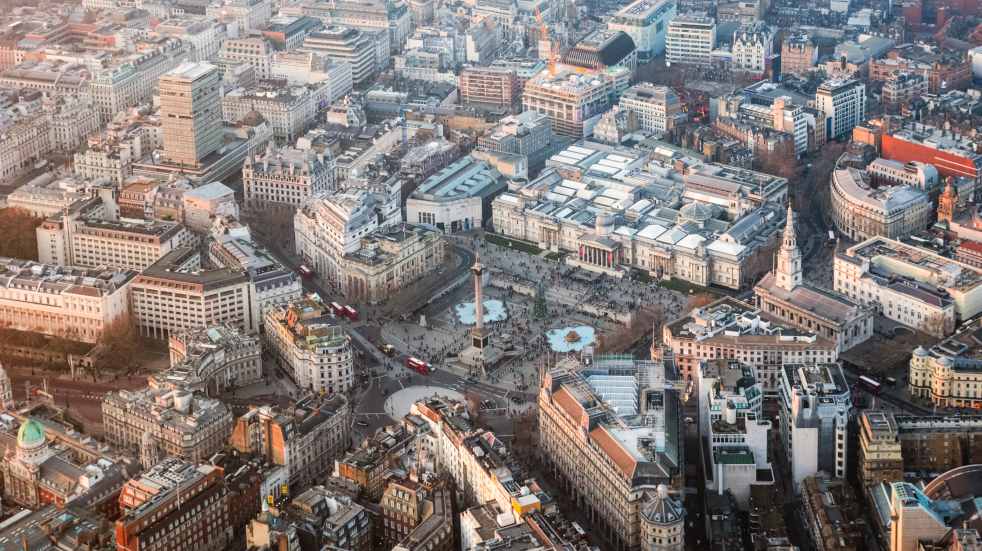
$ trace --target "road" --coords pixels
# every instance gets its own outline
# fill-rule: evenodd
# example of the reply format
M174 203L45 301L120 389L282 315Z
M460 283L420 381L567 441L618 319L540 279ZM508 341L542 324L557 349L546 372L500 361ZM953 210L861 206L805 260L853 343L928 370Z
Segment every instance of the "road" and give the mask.
M354 427L355 437L368 435L380 428L396 422L387 415L384 409L385 398L394 392L411 385L426 385L452 389L463 394L474 393L482 400L491 400L501 406L511 403L514 395L523 402L535 401L534 393L524 393L485 383L468 381L467 377L441 368L425 377L405 367L404 362L408 355L403 343L389 343L396 347L397 353L390 359L379 348L378 327L389 320L382 313L386 308L373 309L362 305L357 305L364 314L359 322L340 321L348 329L356 349L360 351L362 370L358 380L365 381L367 375L367 386L356 390L354 400ZM452 240L451 244L458 261L454 267L413 291L419 299L400 305L401 312L416 314L446 309L448 301L452 301L452 292L470 279L469 267L475 262L475 253L464 246L465 240ZM296 271L300 262L270 243L264 243L268 250L284 265ZM338 296L335 292L328 292L314 279L303 280L304 289L325 298Z

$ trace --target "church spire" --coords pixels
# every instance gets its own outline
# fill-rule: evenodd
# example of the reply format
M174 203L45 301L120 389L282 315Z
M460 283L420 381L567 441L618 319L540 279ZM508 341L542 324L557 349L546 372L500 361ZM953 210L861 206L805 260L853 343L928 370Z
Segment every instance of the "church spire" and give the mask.
M777 266L775 272L778 286L789 291L802 284L802 261L801 254L797 246L796 233L794 226L794 213L789 202L787 213L787 220L783 235L783 241L778 254Z

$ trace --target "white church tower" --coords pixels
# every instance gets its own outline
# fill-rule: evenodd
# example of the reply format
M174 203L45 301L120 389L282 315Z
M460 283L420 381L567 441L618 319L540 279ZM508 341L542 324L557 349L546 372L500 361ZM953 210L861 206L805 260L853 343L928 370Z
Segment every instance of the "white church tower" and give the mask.
M797 245L794 223L794 213L789 203L787 214L787 220L783 235L783 241L778 254L776 271L777 285L784 290L790 291L802 284L802 257Z

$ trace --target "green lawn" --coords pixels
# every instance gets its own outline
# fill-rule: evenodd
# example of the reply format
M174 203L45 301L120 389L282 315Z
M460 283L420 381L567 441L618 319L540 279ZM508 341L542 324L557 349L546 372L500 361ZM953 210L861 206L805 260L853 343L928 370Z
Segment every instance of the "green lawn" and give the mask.
M485 233L485 240L496 245L522 251L534 255L540 254L543 250L530 243L511 239L496 235L495 234Z

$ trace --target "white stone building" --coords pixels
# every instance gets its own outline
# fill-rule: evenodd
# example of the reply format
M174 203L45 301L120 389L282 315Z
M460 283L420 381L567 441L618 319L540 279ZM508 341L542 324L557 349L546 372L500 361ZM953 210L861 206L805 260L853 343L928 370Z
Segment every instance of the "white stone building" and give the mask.
M749 25L742 26L734 33L731 51L732 55L731 71L742 72L757 76L763 76L769 68L773 54L773 31L765 24L757 22Z
M866 121L866 89L865 84L858 80L847 80L833 79L823 82L819 87L815 96L815 107L824 112L828 117L827 121L826 136L829 140L838 138L852 131L854 127Z
M781 437L795 493L799 493L803 479L822 471L835 478L845 478L849 441L847 437L849 416L852 407L849 387L839 364L788 364L783 366L780 408Z
M922 331L939 336L949 334L959 322L970 319L982 311L982 270L917 247L883 237L873 237L849 248L835 257L834 270L834 289L858 302L868 305L886 317Z
M95 343L106 328L129 314L129 288L137 273L127 270L100 269L99 271L40 264L31 261L3 258L0 262L0 325L17 330L37 332L83 342Z
M276 148L269 146L263 155L251 155L246 158L242 173L244 204L246 208L283 207L294 210L305 204L316 194L333 191L335 185L334 172L334 161L330 154L318 153L311 149L301 149L289 147Z
M712 62L712 53L716 45L716 25L713 19L704 15L688 14L681 14L672 19L668 24L666 40L666 65L676 65L710 66Z
M267 312L263 321L267 344L282 367L289 372L299 387L310 392L343 393L351 389L354 383L354 353L351 343L351 338L341 326L336 324L328 306L318 300L303 299L286 306L276 307Z
M622 94L618 104L621 109L627 110L636 114L638 123L641 129L649 132L662 133L668 132L686 119L686 115L682 111L682 106L678 96L671 88L664 86L658 86L648 83L639 83L629 88Z
M931 223L934 212L932 201L926 191L907 185L884 185L872 187L868 173L851 167L833 171L830 185L831 211L833 224L838 232L853 241L861 241L876 236L892 238L901 238L925 229Z
M202 270L200 255L195 249L181 248L173 251L142 272L132 283L130 291L130 305L133 318L142 334L159 339L167 338L173 333L211 325L228 325L249 333L257 332L261 323L252 285L247 274L240 271L225 269Z
M628 34L634 42L640 57L647 59L661 55L665 49L667 28L670 21L676 16L677 8L677 0L635 0L615 13L607 23L608 29L622 31Z

